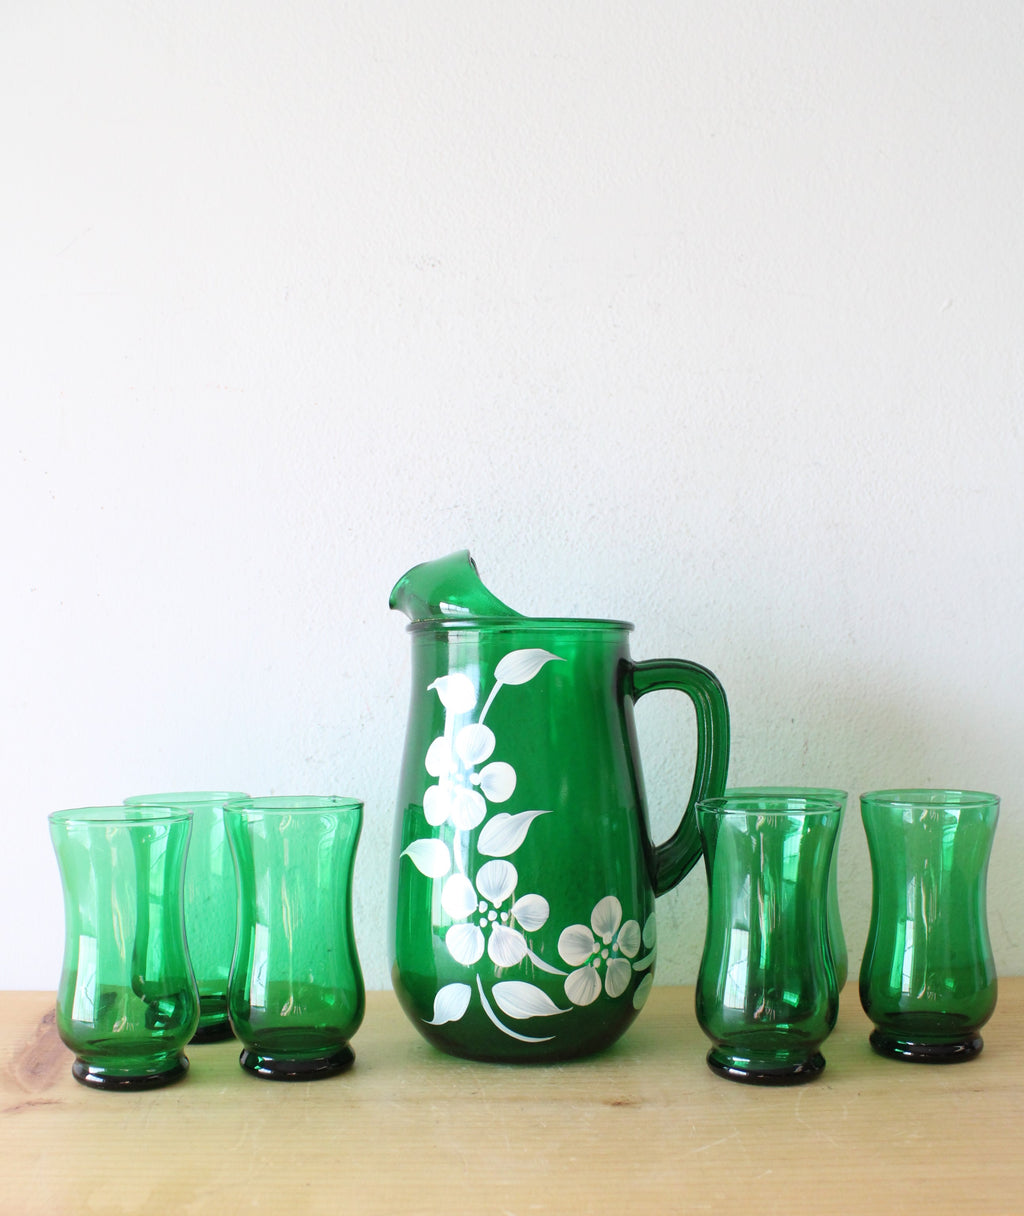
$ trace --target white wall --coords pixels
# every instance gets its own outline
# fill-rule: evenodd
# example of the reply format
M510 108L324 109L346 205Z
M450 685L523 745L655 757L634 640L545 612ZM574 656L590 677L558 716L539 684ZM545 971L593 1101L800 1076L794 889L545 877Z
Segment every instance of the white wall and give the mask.
M732 781L843 785L946 784L997 790L1005 799L990 878L991 929L1000 970L1022 973L1024 504L1022 9L1015 0L821 4L292 0L10 2L0 12L2 287L3 765L0 987L54 987L61 962L61 896L44 817L49 811L168 787L358 793L368 806L356 877L359 942L368 984L384 987L387 862L408 692L408 642L386 596L410 565L468 545L493 591L525 612L630 617L636 658L681 654L709 665L727 686L733 717ZM688 763L684 709L663 696L640 713L654 820L667 833ZM660 982L692 980L703 940L704 878L697 873L661 902ZM844 834L841 895L854 967L866 933L870 879L855 800Z

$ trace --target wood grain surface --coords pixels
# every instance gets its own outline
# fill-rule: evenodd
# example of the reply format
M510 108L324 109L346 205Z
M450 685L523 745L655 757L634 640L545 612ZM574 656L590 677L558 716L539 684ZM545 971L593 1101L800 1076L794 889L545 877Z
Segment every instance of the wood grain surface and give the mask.
M1002 980L996 1014L984 1031L986 1050L972 1063L948 1066L909 1065L883 1060L870 1051L854 984L843 993L839 1024L824 1047L828 1068L815 1083L785 1090L746 1087L715 1078L703 1063L707 1044L695 1021L691 988L656 988L640 1019L615 1048L589 1060L550 1066L490 1066L447 1058L420 1040L389 993L369 993L366 1021L354 1040L356 1066L345 1075L306 1085L264 1082L241 1073L235 1042L192 1046L190 1075L180 1084L144 1094L96 1093L73 1082L69 1054L55 1034L52 993L0 993L0 1212L20 1216L89 1213L230 1213L489 1214L690 1213L1024 1213L1024 979Z

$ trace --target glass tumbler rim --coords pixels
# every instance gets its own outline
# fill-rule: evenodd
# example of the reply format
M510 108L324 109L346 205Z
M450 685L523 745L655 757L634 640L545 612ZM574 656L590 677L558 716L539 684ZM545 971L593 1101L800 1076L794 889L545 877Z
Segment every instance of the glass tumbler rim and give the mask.
M63 809L49 813L48 819L51 825L64 826L100 826L129 827L139 824L190 822L192 818L192 811L184 808L164 805L128 806L121 804L112 804Z
M758 792L729 793L700 800L696 803L696 810L723 815L798 817L834 813L840 816L845 808L843 797L807 796L792 793L784 794L764 787Z
M755 796L766 798L788 797L801 799L814 798L845 803L849 797L849 791L835 787L790 785L734 786L729 785L721 797L729 798Z
M881 808L955 810L977 807L999 806L1000 797L992 792L938 787L898 787L864 792L860 794L861 805Z
M167 806L171 807L198 806L209 804L221 804L231 800L249 798L248 794L242 791L225 791L183 791L133 795L124 799L123 805L129 807Z
M253 813L313 814L325 811L363 810L364 801L355 797L327 795L272 795L266 796L237 798L226 802L224 808L225 813Z

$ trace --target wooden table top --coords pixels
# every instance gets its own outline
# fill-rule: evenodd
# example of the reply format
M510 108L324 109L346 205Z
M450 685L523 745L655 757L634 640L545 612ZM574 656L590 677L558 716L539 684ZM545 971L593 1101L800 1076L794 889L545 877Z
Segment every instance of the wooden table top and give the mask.
M464 1214L468 1216L598 1213L868 1213L1024 1213L1024 978L1001 980L998 1006L977 1061L932 1067L886 1061L871 1052L854 984L843 993L838 1026L823 1048L828 1067L817 1082L792 1088L757 1088L719 1080L704 1065L707 1043L694 1018L692 988L655 988L641 1017L619 1043L601 1056L558 1066L500 1066L459 1061L440 1054L418 1036L390 993L369 993L365 1023L353 1040L357 1063L349 1073L316 1083L263 1082L241 1072L234 1041L190 1047L191 1071L182 1083L145 1094L96 1093L83 1088L70 1075L71 1055L55 1035L52 993L0 992L0 1212L17 1216L87 1213L253 1213Z

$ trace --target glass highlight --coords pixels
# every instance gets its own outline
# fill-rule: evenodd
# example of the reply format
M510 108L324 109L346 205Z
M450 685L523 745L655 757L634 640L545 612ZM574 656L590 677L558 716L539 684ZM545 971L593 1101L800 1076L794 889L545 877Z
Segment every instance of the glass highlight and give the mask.
M840 803L842 808L840 822L829 871L827 909L829 937L838 988L841 993L849 977L848 951L842 924L838 892L838 863L840 851L840 842L848 796L848 791L833 788L786 786L766 786L762 787L731 787L726 790L726 796L752 794L767 794L784 797L811 798L823 798Z

